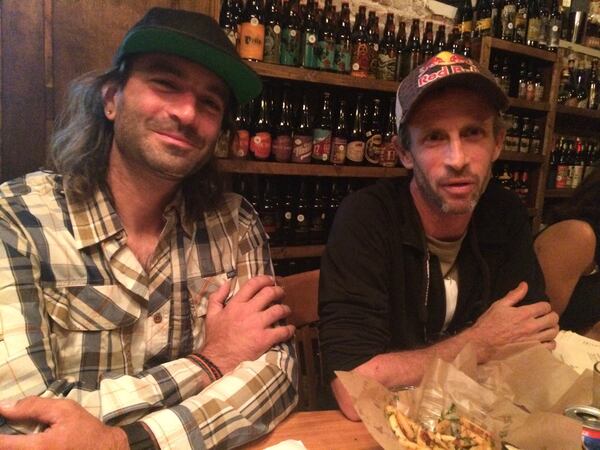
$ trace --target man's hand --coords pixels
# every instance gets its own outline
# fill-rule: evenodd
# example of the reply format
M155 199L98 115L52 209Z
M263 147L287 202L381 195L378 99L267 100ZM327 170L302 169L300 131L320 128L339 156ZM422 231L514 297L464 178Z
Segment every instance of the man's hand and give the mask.
M63 450L78 450L82 449L95 450L112 450L129 449L127 437L124 431L117 427L112 427L105 425L99 420L87 412L84 408L74 401L65 399L52 399L36 397L28 397L11 406L0 402L0 413L8 422L15 421L31 421L40 423L46 429L41 433L25 435L0 435L0 448L14 450L28 449Z
M514 306L526 296L528 285L522 281L518 286L501 299L493 303L489 308L466 333L470 334L469 339L478 347L478 358L480 363L488 360L491 356L495 347L516 342L536 341L542 343L550 349L555 347L554 339L559 330L558 323L558 315L552 311L551 306L548 302L542 302L521 306Z
M294 335L295 328L291 325L276 325L277 322L284 319L290 315L291 311L289 307L280 303L284 295L283 288L274 285L273 278L266 276L258 276L247 281L235 296L224 306L224 302L229 292L229 285L225 284L209 297L205 326L205 346L200 352L218 366L223 373L231 372L240 362L256 359L263 354L274 345L290 339Z

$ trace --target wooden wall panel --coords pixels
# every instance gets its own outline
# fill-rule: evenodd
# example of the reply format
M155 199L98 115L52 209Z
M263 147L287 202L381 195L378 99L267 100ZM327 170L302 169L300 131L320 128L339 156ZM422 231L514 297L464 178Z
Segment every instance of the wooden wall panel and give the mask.
M2 85L0 86L2 115L0 124L1 142L1 166L0 177L3 181L37 169L44 163L46 142L46 95L44 59L44 3L40 1L2 0L0 4L1 12L0 37L2 47L0 65Z

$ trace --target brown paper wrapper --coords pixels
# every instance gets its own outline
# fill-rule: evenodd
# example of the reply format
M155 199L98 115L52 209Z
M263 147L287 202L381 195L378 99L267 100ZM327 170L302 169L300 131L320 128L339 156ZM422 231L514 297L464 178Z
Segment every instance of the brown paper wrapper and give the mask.
M523 450L577 450L581 448L581 424L563 415L564 409L569 406L591 403L591 387L592 373L588 370L579 376L573 369L554 358L550 352L541 345L531 344L508 345L500 349L491 361L478 367L473 349L468 345L451 364L437 358L428 367L421 383L416 389L398 392L393 392L373 380L352 372L335 372L352 398L356 411L375 440L386 450L397 450L402 448L391 430L384 411L386 405L395 403L405 414L429 427L433 427L442 413L455 403L458 412L491 432L495 439L495 448L501 449L501 442L507 442Z

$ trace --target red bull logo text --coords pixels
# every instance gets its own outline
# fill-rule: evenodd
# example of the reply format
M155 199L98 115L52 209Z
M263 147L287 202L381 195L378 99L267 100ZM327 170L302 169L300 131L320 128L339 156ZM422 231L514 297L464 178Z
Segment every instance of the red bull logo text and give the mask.
M454 54L450 52L445 51L439 53L431 58L419 68L419 75L417 80L419 89L427 84L436 80L452 74L464 72L479 72L478 68L467 58L461 55Z

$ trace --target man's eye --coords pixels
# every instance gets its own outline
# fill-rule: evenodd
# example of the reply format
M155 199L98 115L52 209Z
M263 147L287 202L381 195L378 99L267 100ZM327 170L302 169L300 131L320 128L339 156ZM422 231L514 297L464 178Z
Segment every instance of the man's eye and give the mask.
M176 90L177 88L176 84L171 81L167 79L154 79L153 82L158 85L162 88L168 90Z
M462 134L466 137L468 137L475 138L483 136L484 132L481 128L469 128Z
M444 139L442 133L433 132L435 133L431 133L425 136L425 141L428 142L438 142Z

